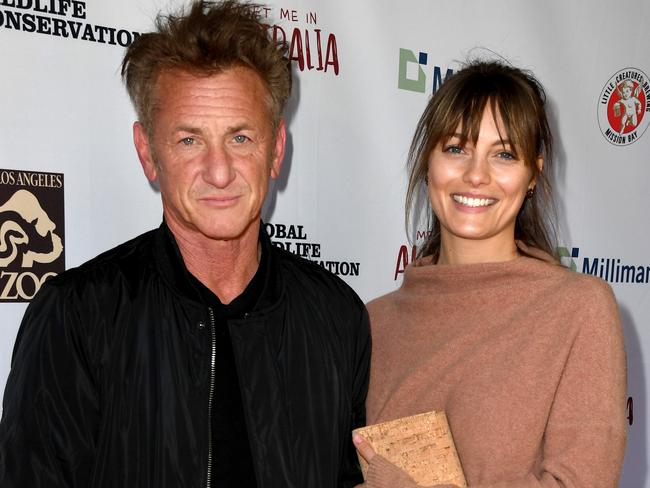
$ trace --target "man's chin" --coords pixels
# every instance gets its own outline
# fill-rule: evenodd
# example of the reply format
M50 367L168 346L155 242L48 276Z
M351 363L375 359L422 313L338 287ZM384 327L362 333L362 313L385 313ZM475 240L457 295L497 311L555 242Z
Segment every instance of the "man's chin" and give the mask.
M243 239L248 236L253 236L257 239L259 221L257 218L255 221L246 223L238 222L229 223L225 222L214 223L197 226L198 232L208 239L219 241L231 241Z

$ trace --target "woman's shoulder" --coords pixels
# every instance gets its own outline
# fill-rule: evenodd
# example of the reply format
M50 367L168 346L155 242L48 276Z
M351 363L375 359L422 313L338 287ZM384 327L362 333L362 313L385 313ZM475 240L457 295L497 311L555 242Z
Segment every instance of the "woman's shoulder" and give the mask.
M519 250L525 257L524 261L530 268L541 272L542 275L561 282L567 293L593 295L591 294L608 295L612 295L612 291L610 285L603 279L595 276L574 271L561 264L558 259L541 250L527 246L519 241L516 242Z
M390 334L395 323L403 323L405 312L411 313L414 311L413 304L408 300L408 296L405 297L400 287L398 289L375 298L366 303L371 330L374 338L384 333ZM410 304L404 303L405 298Z
M615 297L612 289L609 283L599 277L584 273L572 270L558 263L553 263L540 261L533 258L528 258L530 269L535 269L537 273L530 273L543 280L550 286L563 296L566 301L573 303L575 308L582 308L585 304L592 308L597 302L604 306L605 302L611 304L615 304Z
M567 280L567 294L577 308L590 311L594 315L599 316L617 313L618 307L612 287L604 280L595 276L567 270L568 275Z
M372 299L366 303L366 307L369 313L372 314L380 311L394 306L397 299L399 293L399 289L392 291L385 294Z
M581 296L593 297L594 296L604 298L609 297L613 297L613 292L611 286L606 281L599 277L584 273L572 270L558 263L554 263L541 261L535 259L532 265L543 271L548 277L558 282L556 286L560 286L565 294L577 298Z
M564 316L566 320L562 322L562 327L589 334L604 334L608 335L619 329L619 314L618 305L612 288L609 283L599 277L571 270L559 264L555 265L547 263L533 263L532 265L546 271L549 280L542 289L540 296L546 297L551 308ZM567 327L571 324L575 327Z

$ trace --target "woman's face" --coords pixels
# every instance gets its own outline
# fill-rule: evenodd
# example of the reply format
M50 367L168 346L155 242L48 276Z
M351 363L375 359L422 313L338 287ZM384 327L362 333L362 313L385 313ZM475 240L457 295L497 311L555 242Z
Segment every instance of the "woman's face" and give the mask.
M520 159L515 158L513 149L508 140L501 140L499 132L505 136L501 120L497 116L498 130L491 110L488 105L483 113L476 146L469 140L465 146L460 146L460 130L445 143L434 148L429 158L428 173L428 192L433 210L441 226L441 258L450 249L467 249L470 245L474 254L481 254L479 261L500 261L506 258L498 256L499 252L516 252L514 242L515 221L528 189L534 186L533 170Z

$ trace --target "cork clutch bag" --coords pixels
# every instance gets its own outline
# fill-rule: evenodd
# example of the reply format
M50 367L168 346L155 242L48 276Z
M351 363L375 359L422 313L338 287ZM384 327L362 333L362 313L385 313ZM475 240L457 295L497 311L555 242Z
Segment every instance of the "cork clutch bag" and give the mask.
M369 441L377 453L405 471L420 485L454 484L460 487L467 486L445 413L441 412L428 412L354 430ZM368 464L359 456L362 471L365 479L367 474Z

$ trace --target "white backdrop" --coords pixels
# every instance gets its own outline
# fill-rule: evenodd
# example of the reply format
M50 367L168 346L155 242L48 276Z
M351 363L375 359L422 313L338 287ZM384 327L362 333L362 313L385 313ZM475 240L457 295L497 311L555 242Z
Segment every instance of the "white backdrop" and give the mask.
M425 0L279 1L263 11L278 34L291 42L296 72L294 93L287 114L290 141L281 179L274 184L264 213L276 240L339 273L366 301L400 285L402 267L411 255L403 225L403 203L406 178L404 163L413 128L435 86L466 57L495 51L518 66L533 70L547 89L556 144L556 181L565 261L579 272L599 273L612 283L623 317L628 355L630 408L629 442L621 487L649 487L647 376L650 350L650 255L647 244L650 234L646 189L650 180L650 85L650 2L643 0L602 1ZM159 196L144 179L130 138L134 113L118 76L124 44L136 33L150 29L155 12L183 4L182 0L98 0L73 2L67 12L59 12L60 1L0 0L0 168L7 171L63 173L65 221L53 232L64 236L65 268L73 267L116 244L158 225L161 217ZM16 332L26 304L10 300L21 275L7 266L0 280L0 390L4 389ZM618 136L624 104L614 108L625 79L633 81L629 104L639 112L622 139ZM0 213L0 264L10 247L4 240L6 214ZM0 185L2 204L16 188L7 177Z

